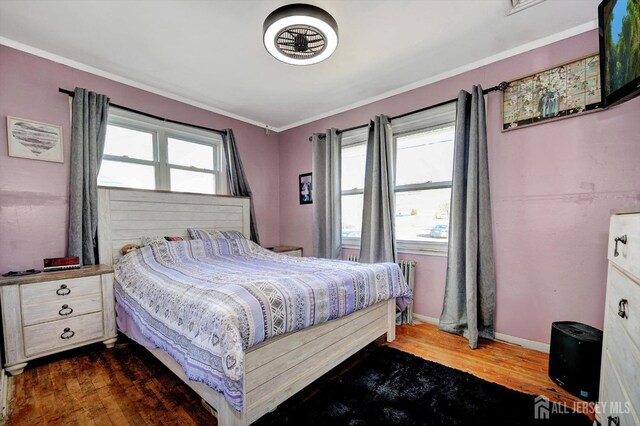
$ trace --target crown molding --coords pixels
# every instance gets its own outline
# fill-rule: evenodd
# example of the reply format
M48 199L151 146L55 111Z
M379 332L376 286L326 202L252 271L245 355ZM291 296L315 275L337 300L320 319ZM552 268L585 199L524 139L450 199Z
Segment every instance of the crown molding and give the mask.
M563 40L598 28L597 19L569 29L519 46L451 70L426 79L421 80L364 100L305 119L273 130L279 132L284 131L363 106L375 102L424 86L449 78L495 62Z
M274 127L212 106L186 97L96 68L44 50L37 48L0 36L0 44L22 51L83 71L162 96L174 100L269 130L278 133L338 114L437 82L507 58L572 37L597 28L597 19L586 23L519 46L451 70L354 103L286 125L279 127Z

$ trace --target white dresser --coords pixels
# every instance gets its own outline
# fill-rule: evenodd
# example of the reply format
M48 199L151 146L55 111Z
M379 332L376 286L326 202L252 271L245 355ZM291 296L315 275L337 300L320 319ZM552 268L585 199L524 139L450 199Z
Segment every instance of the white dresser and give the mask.
M640 425L640 212L613 214L611 218L608 252L609 265L605 313L604 334L599 400L601 404L597 419L604 426L623 426Z
M5 354L4 365L6 371L13 375L20 374L30 360L91 343L102 341L108 347L113 347L117 337L114 302L113 283L113 269L103 265L96 265L68 271L48 272L18 277L0 279L0 301L1 305Z

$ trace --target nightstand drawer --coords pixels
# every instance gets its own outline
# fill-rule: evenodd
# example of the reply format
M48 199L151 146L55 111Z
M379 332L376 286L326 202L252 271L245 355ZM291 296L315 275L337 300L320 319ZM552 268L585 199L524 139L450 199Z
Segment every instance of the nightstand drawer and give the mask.
M94 339L98 339L104 336L103 321L103 316L102 312L97 312L72 318L35 325L29 326L24 328L24 343L25 355L29 357L37 354L58 349L67 346L76 345L88 340Z
M39 304L54 301L63 301L74 298L101 293L101 277L98 275L86 277L59 280L40 283L20 285L21 299L22 306Z
M77 269L14 277L0 277L0 299L4 346L4 370L13 375L21 374L30 360L100 341L108 348L113 347L117 338L115 318L113 283L113 269L105 265L91 265Z
M267 247L267 249L279 254L291 256L296 257L303 257L303 248L296 246L276 246L274 247Z
M24 326L29 326L45 322L71 318L90 313L101 311L103 302L101 293L96 293L80 298L55 300L37 305L23 305L22 309L23 323Z

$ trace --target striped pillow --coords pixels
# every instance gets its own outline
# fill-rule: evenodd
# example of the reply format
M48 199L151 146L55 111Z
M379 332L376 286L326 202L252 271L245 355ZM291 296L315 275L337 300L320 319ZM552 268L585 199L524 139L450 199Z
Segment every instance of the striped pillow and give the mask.
M150 245L148 244L158 243L162 242L163 243L167 241L182 241L183 239L182 237L178 236L145 236L141 237L141 242L143 246Z
M195 240L212 239L245 239L244 235L238 231L230 231L208 230L188 228L188 231L191 238Z

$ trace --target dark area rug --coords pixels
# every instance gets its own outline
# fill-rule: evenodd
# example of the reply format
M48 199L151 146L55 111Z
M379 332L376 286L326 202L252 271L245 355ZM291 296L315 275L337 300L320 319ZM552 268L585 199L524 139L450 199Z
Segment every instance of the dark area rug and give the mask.
M387 347L376 347L363 350L356 355L357 360L349 360L329 373L316 383L305 389L259 420L256 425L478 425L590 426L592 422L584 415L567 411L562 405L554 410L551 403L543 401L549 408L549 418L534 418L536 395L527 395L481 379L469 374Z

